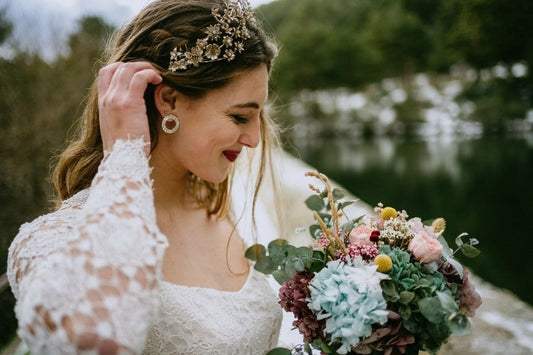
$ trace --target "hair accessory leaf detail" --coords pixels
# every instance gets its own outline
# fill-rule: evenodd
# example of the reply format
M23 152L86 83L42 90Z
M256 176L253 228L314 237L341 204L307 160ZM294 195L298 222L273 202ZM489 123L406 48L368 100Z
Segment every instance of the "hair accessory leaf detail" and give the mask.
M232 0L225 3L227 6L223 9L215 6L212 10L212 14L217 23L209 26L204 30L206 37L197 40L195 46L191 48L174 48L170 53L170 61L168 70L173 72L186 70L192 66L198 67L200 63L207 63L225 60L230 61L234 60L237 54L244 50L244 41L251 37L247 26L247 22L255 23L255 18L248 0Z

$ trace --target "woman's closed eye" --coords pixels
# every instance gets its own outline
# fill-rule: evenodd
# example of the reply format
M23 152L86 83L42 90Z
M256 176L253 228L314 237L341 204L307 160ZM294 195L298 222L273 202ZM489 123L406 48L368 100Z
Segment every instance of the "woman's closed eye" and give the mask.
M248 123L249 119L245 116L239 115L231 115L232 119L238 124L244 124Z

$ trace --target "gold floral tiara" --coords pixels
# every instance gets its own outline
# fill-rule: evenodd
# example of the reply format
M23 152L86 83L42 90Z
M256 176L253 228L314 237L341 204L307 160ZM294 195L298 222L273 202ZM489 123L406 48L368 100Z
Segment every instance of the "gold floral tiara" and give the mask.
M187 69L192 66L198 67L200 63L206 63L224 60L231 61L235 59L236 54L241 53L244 49L244 41L251 37L247 26L247 22L255 23L255 18L248 0L228 0L224 9L217 7L212 8L212 14L217 23L209 26L204 30L206 37L197 40L195 46L187 50L187 47L183 48L174 48L170 53L169 71L174 72Z

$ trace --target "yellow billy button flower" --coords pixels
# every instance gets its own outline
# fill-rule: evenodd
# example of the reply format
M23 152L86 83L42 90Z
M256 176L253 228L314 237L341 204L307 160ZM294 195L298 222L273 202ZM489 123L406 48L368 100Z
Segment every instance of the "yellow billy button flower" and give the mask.
M392 267L392 262L391 258L387 255L383 254L378 254L374 260L374 263L378 266L377 271L379 272L386 273L390 271Z
M445 229L446 225L445 219L443 218L437 218L432 222L432 226L434 230L435 233L439 233Z
M392 218L396 218L397 216L397 212L394 208L390 207L386 207L382 209L381 216L383 220L387 220Z

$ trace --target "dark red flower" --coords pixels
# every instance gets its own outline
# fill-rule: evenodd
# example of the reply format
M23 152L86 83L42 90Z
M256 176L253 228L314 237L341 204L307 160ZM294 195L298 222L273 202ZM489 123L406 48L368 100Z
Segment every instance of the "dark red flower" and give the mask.
M371 232L369 240L375 243L377 243L379 241L380 233L378 230L375 230Z
M279 303L284 310L293 313L295 317L293 326L298 329L303 336L305 342L311 342L316 339L324 340L323 331L325 327L325 320L317 320L316 315L308 308L306 299L310 297L309 284L315 274L305 271L302 272L296 272L294 277L290 280L284 282L279 291Z
M404 354L406 351L406 346L415 342L415 338L413 334L406 330L402 325L401 315L389 310L388 319L387 323L375 329L369 337L362 340L354 350L355 354L370 354L373 350L382 351L384 354L389 355Z

